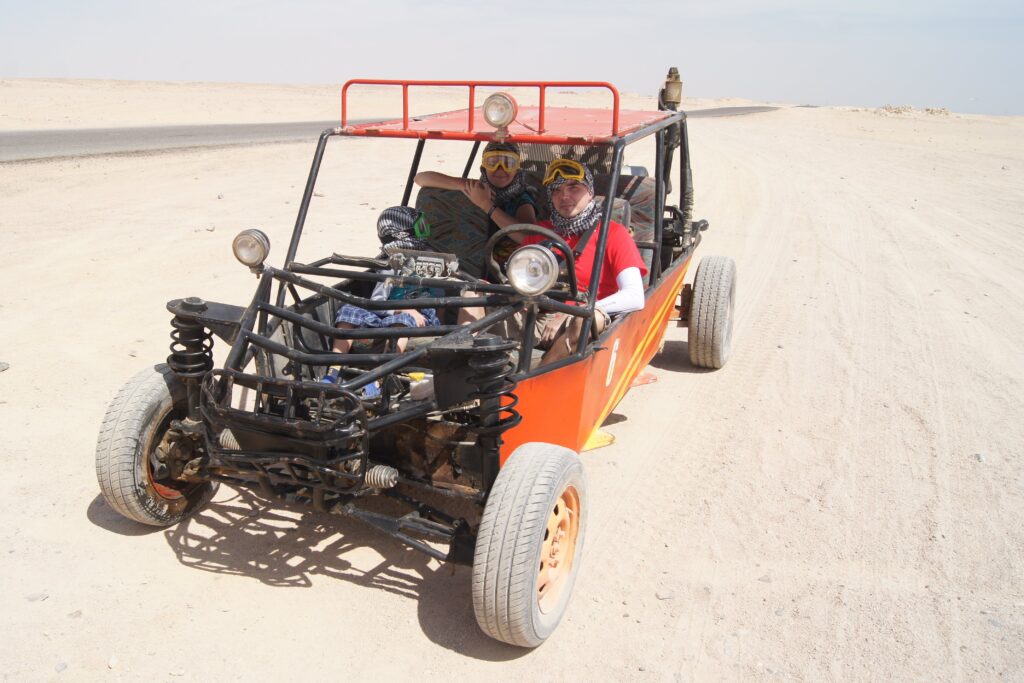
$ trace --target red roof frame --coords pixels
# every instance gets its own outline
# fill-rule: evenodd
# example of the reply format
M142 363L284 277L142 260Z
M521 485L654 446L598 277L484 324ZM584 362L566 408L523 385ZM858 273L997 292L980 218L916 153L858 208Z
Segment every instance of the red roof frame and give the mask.
M619 91L607 82L565 81L426 81L353 79L345 83L341 92L341 134L352 136L483 141L494 139L496 131L484 120L481 108L475 106L476 88L538 88L540 106L519 108L516 120L508 127L507 139L514 141L555 144L604 144L671 116L673 112L621 110ZM402 88L403 119L349 126L347 94L350 87L355 85L394 85ZM468 105L466 109L412 118L409 114L409 87L455 87L468 89ZM613 109L591 108L559 108L546 106L546 89L553 88L603 88L610 91L613 101Z

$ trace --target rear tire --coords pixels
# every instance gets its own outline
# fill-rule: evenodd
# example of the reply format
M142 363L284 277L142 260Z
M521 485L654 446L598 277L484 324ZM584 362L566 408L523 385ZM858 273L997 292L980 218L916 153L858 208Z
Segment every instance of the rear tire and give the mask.
M472 578L474 611L480 628L492 638L521 647L537 647L554 631L566 609L579 567L585 532L587 508L587 487L582 465L576 453L564 447L543 443L527 443L516 449L500 472L488 496L476 542Z
M712 256L701 260L694 280L691 304L688 317L688 346L690 362L697 366L714 369L722 368L730 355L734 313L736 278L736 264L730 257Z
M125 517L144 524L163 527L172 525L209 501L216 490L215 484L210 482L193 483L154 478L154 453L173 419L183 419L187 413L187 394L184 385L166 364L160 364L141 372L127 382L111 402L101 427L96 450L96 466L97 478L103 497L112 508Z

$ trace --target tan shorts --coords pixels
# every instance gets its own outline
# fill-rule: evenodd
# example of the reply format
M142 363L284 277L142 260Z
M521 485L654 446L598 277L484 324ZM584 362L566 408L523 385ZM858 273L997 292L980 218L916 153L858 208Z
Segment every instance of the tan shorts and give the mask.
M526 317L526 313L522 311L491 327L488 331L502 336L507 339L516 339L521 338ZM537 316L534 326L534 339L536 348L546 349L550 347L550 343L543 343L539 341L545 328L555 313L550 311L543 311ZM591 330L591 338L595 340L607 326L609 318L602 310L597 310ZM573 320L583 320L572 316L567 316L563 321L558 331L558 335L562 335Z

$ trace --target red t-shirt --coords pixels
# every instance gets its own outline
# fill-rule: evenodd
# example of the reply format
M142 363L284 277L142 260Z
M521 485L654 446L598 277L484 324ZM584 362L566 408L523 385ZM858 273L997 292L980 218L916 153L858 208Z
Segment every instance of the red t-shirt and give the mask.
M616 276L628 267L639 267L642 276L647 273L647 268L632 237L624 226L611 220L603 262L603 266L597 294L598 300L608 297L618 291ZM576 257L575 264L576 275L580 291L587 291L589 286L594 264L598 236L596 230L587 243L582 254ZM534 244L544 241L544 237L537 235L527 235L522 244ZM581 235L573 235L565 240L569 247L574 249ZM540 221L537 225L553 230L555 226L549 221Z

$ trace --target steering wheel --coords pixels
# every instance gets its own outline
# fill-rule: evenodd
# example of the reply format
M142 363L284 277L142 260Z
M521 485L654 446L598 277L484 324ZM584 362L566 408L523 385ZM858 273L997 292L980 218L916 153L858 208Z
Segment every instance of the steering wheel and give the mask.
M519 223L501 229L492 235L486 244L485 249L487 256L487 265L489 272L503 284L508 283L508 279L495 259L494 252L496 245L504 238L516 234L531 234L538 235L553 243L554 247L561 253L565 261L571 294L575 298L578 294L578 290L575 272L575 258L572 250L564 240L553 231L533 224Z

